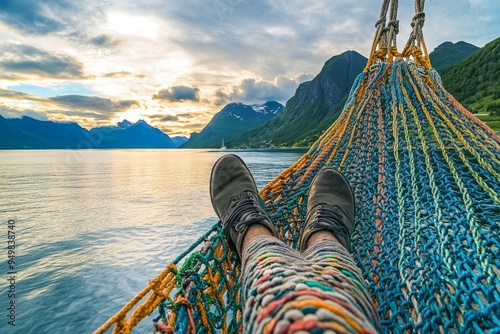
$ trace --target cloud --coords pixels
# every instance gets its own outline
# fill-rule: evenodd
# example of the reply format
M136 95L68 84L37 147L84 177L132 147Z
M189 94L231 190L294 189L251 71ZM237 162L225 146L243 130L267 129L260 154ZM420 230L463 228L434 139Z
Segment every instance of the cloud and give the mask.
M95 96L75 95L64 95L46 98L31 94L17 91L0 88L0 97L18 102L21 101L25 101L36 102L39 107L51 108L52 110L54 106L65 107L71 107L72 109L83 110L90 110L104 112L118 112L126 110L132 107L136 107L140 106L139 102L134 100L114 100L107 98L103 98Z
M5 100L9 100L14 101L17 103L21 101L28 101L31 103L33 102L37 104L43 104L47 102L46 98L31 94L7 89L0 88L0 97L4 99Z
M82 27L93 27L95 23L102 22L105 14L103 10L103 2L60 0L41 1L39 0L8 0L0 2L0 20L9 26L25 34L38 36L51 35L57 34L61 36L69 37L76 34L81 34Z
M119 71L115 72L112 72L104 74L103 77L108 78L119 78L130 77L134 77L142 79L146 77L146 75L142 74L134 74L128 71Z
M27 77L58 78L56 79L80 79L85 77L83 64L78 60L70 56L62 54L51 54L45 51L32 46L11 44L8 44L0 46L0 69L8 73L11 78L19 79Z
M113 118L116 114L127 110L133 107L140 107L140 102L133 100L124 100L104 98L95 96L73 95L65 95L47 98L22 92L0 88L0 96L6 103L0 105L4 113L10 117L19 117L25 114L30 116L34 115L39 119L46 119L48 114L50 119L58 120L62 120L66 117L73 120L77 120L83 124L89 125L93 121L108 121ZM35 104L35 110L28 109L22 106L33 105L33 101ZM15 103L8 103L11 101Z
M186 131L192 132L194 128L196 131L200 131L208 124L204 122L184 122L184 124L178 125L177 126L178 130L179 129L184 133L189 133Z
M152 98L158 100L162 100L171 102L175 102L192 101L196 102L200 101L200 90L195 87L190 87L182 85L178 86L174 86L158 91L158 93L153 95Z
M174 115L168 115L166 116L165 116L159 119L161 121L165 122L178 121L179 119L180 118Z
M192 118L194 114L195 113L189 113L185 112L187 113L181 113L177 114L178 117L185 118Z
M3 117L8 118L20 118L24 116L26 116L43 121L49 120L48 119L47 114L43 112L39 112L34 110L28 109L17 109L9 107L3 104L0 104L0 113Z
M34 97L35 96L27 93L11 90L0 88L0 97L18 99L22 99L32 97Z
M190 54L195 54L199 64L223 65L239 69L244 69L272 77L285 74L292 75L296 72L311 72L315 64L321 64L330 57L349 49L368 50L375 31L372 25L377 21L380 4L353 3L347 0L325 1L306 2L302 1L286 0L267 1L263 0L248 1L238 0L216 0L208 2L202 2L195 0L186 0L182 2L169 2L162 8L156 8L175 28L170 37L176 44L184 49ZM341 26L342 31L337 31L336 26Z
M56 0L50 4L46 2L35 0L24 0L22 1L4 1L0 2L0 18L9 25L14 28L30 34L41 34L41 35L53 33L59 31L64 28L64 23L55 16L54 8L64 4L69 5L71 4L69 2L59 1L59 4Z
M165 122L174 122L179 120L179 116L175 115L170 115L157 114L153 115L148 115L148 117L156 121Z
M215 105L224 105L231 102L258 103L261 103L272 100L284 103L291 97L292 97L299 84L304 81L312 79L313 76L309 74L300 74L294 78L290 78L285 76L279 76L275 78L273 82L266 81L261 79L260 80L253 78L246 78L238 82L240 83L229 88L219 88L215 93Z
M109 35L105 34L101 34L101 35L91 38L90 38L89 42L94 46L104 48L113 48L120 44L122 42L121 41Z
M110 3L106 3L102 1L85 1L59 0L42 1L38 0L7 0L5 1L0 1L0 21L17 31L23 36L33 36L41 38L47 36L59 38L57 47L61 47L62 38L80 45L80 47L91 47L100 51L116 49L123 41L107 33L102 33L100 26L106 19L106 9L110 7Z
M126 110L132 107L136 107L140 106L140 102L133 100L114 100L95 96L73 95L65 95L48 98L53 102L54 102L62 106L71 107L75 107L86 110L90 110L106 112L110 112L114 113Z
M106 113L94 111L83 110L53 109L46 111L45 113L50 116L49 120L62 121L68 120L76 122L80 125L87 128L91 128L96 126L95 122L99 122L101 124L108 125L110 120L113 118L114 114L110 113Z

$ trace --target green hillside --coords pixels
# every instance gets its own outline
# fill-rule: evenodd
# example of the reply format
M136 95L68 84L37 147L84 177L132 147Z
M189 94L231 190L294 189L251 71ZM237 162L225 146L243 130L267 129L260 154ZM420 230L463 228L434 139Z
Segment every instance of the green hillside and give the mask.
M486 45L478 51L450 68L446 73L442 75L442 80L445 87L457 100L473 113L482 114L488 114L480 117L491 127L496 131L500 131L500 122L493 120L500 117L500 37Z
M441 75L445 73L447 69L479 50L480 48L471 44L462 41L455 43L449 42L445 42L441 44L432 51L429 55L432 65Z

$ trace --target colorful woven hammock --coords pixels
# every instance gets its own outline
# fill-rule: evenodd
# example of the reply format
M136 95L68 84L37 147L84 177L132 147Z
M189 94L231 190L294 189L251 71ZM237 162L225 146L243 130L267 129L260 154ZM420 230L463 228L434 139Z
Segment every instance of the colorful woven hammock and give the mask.
M319 169L327 164L345 173L355 192L357 205L355 230L350 250L362 271L386 332L451 332L500 333L500 137L458 103L443 87L439 75L431 66L422 36L423 14L423 0L416 1L413 31L402 53L395 48L397 1L384 0L371 55L365 71L355 81L341 116L321 137L302 158L262 189L260 193L283 240L293 247L297 247L300 229L305 217L307 192L311 179ZM95 333L102 333L115 323L114 333L128 333L141 319L159 309L154 325L158 333L237 333L242 323L239 275L240 271L235 255L231 253L218 223L172 263L141 292ZM390 7L388 24L386 17Z

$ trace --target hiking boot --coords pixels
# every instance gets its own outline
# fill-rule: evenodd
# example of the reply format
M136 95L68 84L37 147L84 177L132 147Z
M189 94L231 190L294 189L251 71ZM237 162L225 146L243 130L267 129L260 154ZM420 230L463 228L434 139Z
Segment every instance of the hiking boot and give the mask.
M267 228L274 236L279 237L274 225L262 206L260 200L255 182L248 168L241 158L235 155L229 154L220 158L214 165L211 173L210 188L211 201L214 209L222 223L222 226L229 244L237 253L241 257L243 240L249 226L253 224L260 224Z
M322 168L312 180L309 190L309 195L307 205L307 213L306 218L299 243L299 249L302 253L307 247L307 242L313 233L323 230L332 232L342 245L349 251L351 234L353 230L355 209L355 204L354 195L347 181L341 173L329 168Z

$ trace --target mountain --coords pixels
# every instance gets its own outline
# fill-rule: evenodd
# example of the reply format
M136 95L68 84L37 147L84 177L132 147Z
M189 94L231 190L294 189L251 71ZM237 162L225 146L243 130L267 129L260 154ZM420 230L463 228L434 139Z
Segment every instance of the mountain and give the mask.
M247 130L257 127L272 118L281 113L284 107L280 103L273 101L269 101L262 105L248 105L241 103L232 103L227 105L215 115L207 125L203 129L200 133L192 133L189 140L181 148L200 148L221 147L221 143L223 139L227 142L232 138Z
M95 128L89 131L75 123L65 123L49 121L42 121L27 117L6 119L0 115L0 149L69 149L92 148L173 148L177 147L168 135L142 121L133 124L125 120L114 126L110 126Z
M363 70L367 62L366 58L354 51L347 51L328 60L318 75L310 81L300 84L293 97L289 99L282 113L255 129L245 132L228 142L228 147L258 147L281 146L308 146L318 138L321 132L329 127L339 116L352 85L357 77Z
M457 100L474 113L500 114L500 38L497 38L470 56L464 59L450 68L441 76L444 86Z
M188 141L188 138L184 136L175 136L171 138L176 148L180 147L181 146Z
M24 132L18 129L10 123L8 119L6 119L0 115L0 149L15 149L19 148L30 147L36 143L36 139Z
M463 59L474 53L480 49L480 48L471 44L462 41L455 43L449 42L445 42L441 44L432 51L429 55L432 65L441 75L445 73L446 70Z
M133 124L125 120L117 124L117 126L110 126L94 128L90 130L90 135L96 140L98 148L175 148L176 146L170 137L158 129L153 127L144 121L140 120Z
M117 127L120 129L124 129L123 130L128 128L134 125L132 124L134 123L129 122L129 121L125 119L122 121L117 123Z
M62 123L50 121L41 121L25 116L21 118L6 119L0 116L0 149L56 149L77 148L84 143L88 143L90 138L87 130L75 123Z

